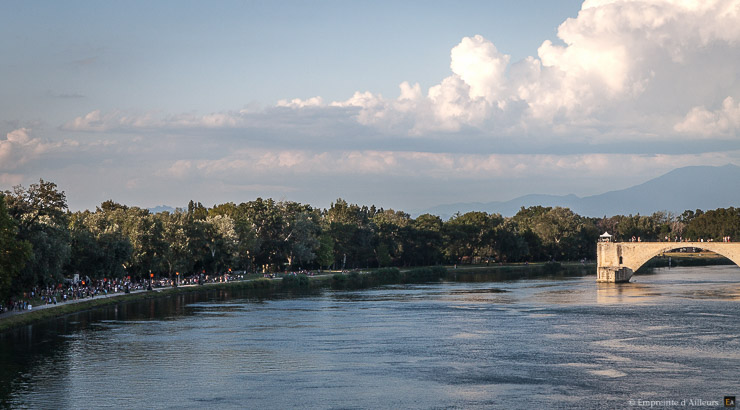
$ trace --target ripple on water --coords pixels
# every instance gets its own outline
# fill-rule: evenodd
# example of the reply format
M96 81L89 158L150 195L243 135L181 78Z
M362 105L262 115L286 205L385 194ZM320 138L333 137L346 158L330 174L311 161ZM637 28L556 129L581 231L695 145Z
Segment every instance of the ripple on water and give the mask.
M461 333L457 333L451 336L454 339L479 339L483 337L484 335L476 333L469 333L463 332Z
M623 372L613 369L600 369L598 370L587 370L588 373L598 376L601 376L611 378L618 378L627 376L627 374Z

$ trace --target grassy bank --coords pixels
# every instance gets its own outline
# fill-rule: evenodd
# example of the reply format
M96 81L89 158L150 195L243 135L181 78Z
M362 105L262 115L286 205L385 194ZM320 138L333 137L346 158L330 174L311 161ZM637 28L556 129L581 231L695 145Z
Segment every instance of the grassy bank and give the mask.
M497 265L459 266L455 269L449 268L447 279L455 281L472 282L501 281L522 279L547 278L558 278L576 276L582 276L596 273L596 262L590 262L582 263L580 262L546 262L548 263L511 264Z
M476 272L482 270L499 271L526 271L570 269L585 267L589 267L593 268L595 273L596 261L588 261L586 262L544 262L522 263L500 264L492 264L488 265L484 264L474 265L458 265L454 268L448 265L448 269L452 272Z

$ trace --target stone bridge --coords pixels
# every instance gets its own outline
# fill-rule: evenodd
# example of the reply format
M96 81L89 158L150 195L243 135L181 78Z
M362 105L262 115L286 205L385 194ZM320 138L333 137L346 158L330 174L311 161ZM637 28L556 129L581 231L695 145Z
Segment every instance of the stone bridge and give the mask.
M609 282L613 283L628 282L635 271L656 255L676 249L685 248L696 248L714 252L725 257L740 266L740 243L728 242L598 242L597 247L597 282Z

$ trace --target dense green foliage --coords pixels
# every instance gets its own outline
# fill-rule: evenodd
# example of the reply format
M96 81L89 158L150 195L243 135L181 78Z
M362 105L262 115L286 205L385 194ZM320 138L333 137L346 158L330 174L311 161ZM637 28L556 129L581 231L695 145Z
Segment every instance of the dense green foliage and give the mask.
M31 245L26 241L17 239L17 230L16 223L9 215L6 208L4 195L0 192L0 301L4 299L10 291L15 278L25 266L31 255Z
M147 210L106 201L93 211L68 212L65 195L54 183L42 181L26 189L19 186L0 195L0 295L25 291L34 286L50 285L76 273L93 278L147 278L150 272L157 276L172 277L177 273L184 276L200 273L219 274L229 271L268 272L331 268L335 269L380 268L370 275L334 275L331 286L340 288L410 281L432 280L440 273L433 270L406 270L402 273L393 267L406 267L480 263L554 261L594 259L597 236L606 230L618 240L638 239L645 241L687 239L719 240L740 237L740 209L731 208L708 211L687 211L678 216L660 212L647 216L636 215L595 218L583 217L566 208L536 206L522 209L511 218L483 212L458 213L448 220L427 214L414 218L404 212L350 204L340 198L324 211L294 202L258 199L241 204L227 203L210 207L191 201L185 209L154 214ZM304 287L307 282L299 275L283 281L285 287Z
M356 272L351 272L347 275L339 273L333 275L331 283L331 287L335 289L359 289L389 284L412 283L419 283L439 281L447 275L447 269L441 266L436 266L432 267L422 267L410 269L402 271L395 267L378 269L366 274L359 274Z

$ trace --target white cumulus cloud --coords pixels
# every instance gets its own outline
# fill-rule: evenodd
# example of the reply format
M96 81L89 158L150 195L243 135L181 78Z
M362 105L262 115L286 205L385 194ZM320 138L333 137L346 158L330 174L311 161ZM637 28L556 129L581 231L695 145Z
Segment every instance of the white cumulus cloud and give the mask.
M506 86L505 72L510 60L510 56L499 53L495 46L480 35L472 37L466 37L456 46L451 50L451 69L469 88L468 96L472 99L483 98L489 103L495 103Z
M304 100L297 98L290 100L279 100L276 105L279 107L300 108L307 107L315 107L324 105L322 98L317 96Z
M399 99L389 100L370 92L356 93L346 101L332 102L327 106L350 106L359 108L356 118L361 124L383 128L395 126L395 130L415 134L431 131L455 132L465 127L474 127L493 134L519 135L531 132L561 136L602 133L612 137L611 131L645 138L672 132L671 119L684 114L691 107L716 104L720 97L712 90L727 89L740 94L740 85L733 74L740 61L740 0L689 1L685 0L601 0L585 2L577 17L568 19L558 27L558 41L544 40L536 55L511 64L509 56L498 51L493 42L479 35L464 38L451 50L450 63L452 74L426 91L402 83ZM308 103L299 101L287 106L300 107Z
M0 171L17 169L20 166L28 162L37 158L50 149L59 146L59 143L47 143L38 138L31 138L31 129L25 128L20 128L7 133L5 139L0 139Z
M722 102L722 107L714 111L710 111L703 107L695 107L685 116L684 120L675 125L675 130L682 133L707 137L712 136L735 136L740 129L740 102L736 103L732 97L728 97Z

